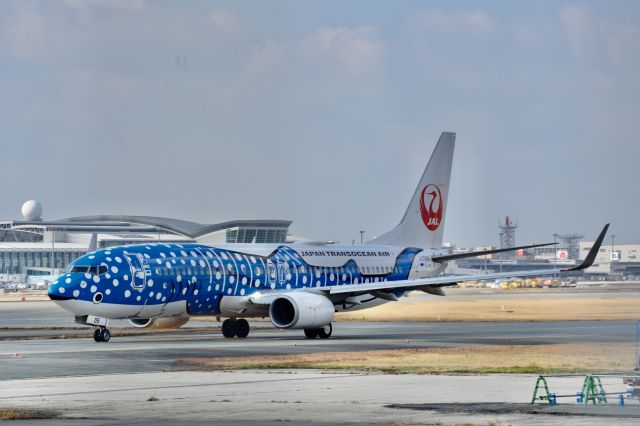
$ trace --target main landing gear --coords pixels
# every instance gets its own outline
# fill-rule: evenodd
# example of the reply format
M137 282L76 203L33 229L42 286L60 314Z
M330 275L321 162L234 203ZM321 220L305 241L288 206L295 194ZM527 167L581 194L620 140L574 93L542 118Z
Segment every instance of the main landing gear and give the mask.
M250 327L248 321L244 319L229 318L222 322L222 333L225 338L231 338L236 337L241 338L245 338L249 335Z
M326 338L325 339L330 337L332 333L332 326L333 325L329 324L317 329L304 329L305 336L310 339L313 339L317 337L324 338Z
M96 342L109 342L110 338L110 332L107 328L101 327L100 328L96 328L94 331L93 337Z

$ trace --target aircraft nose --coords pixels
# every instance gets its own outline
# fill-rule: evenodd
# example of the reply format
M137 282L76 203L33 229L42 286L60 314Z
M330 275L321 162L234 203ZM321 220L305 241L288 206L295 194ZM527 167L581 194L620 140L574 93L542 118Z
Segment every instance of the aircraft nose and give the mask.
M67 282L66 284L55 282L48 288L48 295L51 300L55 301L70 300L75 298L71 291L70 287Z
M51 293L48 294L48 295L50 299L54 301L67 300L73 299L73 297L71 296L62 296L57 294Z

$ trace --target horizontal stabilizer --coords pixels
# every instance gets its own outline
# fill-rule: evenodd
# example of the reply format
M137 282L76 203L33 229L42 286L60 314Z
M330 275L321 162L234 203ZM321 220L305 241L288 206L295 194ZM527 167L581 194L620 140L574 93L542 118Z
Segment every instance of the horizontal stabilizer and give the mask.
M466 258L477 257L485 255L493 254L518 250L525 249L548 246L552 245L556 245L558 243L544 243L542 244L536 244L523 246L519 246L499 249L482 250L465 253L454 254L439 256L434 256L432 260L439 263L448 261Z

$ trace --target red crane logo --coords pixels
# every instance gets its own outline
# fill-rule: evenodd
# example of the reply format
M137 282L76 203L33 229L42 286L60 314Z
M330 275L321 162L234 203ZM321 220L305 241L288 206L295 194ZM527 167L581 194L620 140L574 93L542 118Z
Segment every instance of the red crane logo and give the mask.
M437 230L442 220L443 208L442 195L438 186L432 184L428 184L423 188L420 199L420 211L423 222L428 230L433 231ZM430 196L430 201L424 198ZM427 201L428 203L428 209L427 206Z

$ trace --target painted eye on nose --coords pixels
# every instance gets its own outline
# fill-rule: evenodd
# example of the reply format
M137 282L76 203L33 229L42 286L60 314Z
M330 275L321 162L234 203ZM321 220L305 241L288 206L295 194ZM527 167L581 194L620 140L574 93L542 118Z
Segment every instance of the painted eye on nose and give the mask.
M103 294L100 292L96 292L93 296L93 302L94 304L98 304L102 302L103 298Z

